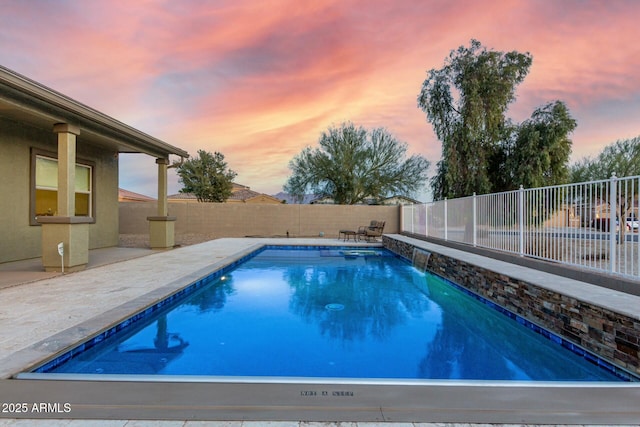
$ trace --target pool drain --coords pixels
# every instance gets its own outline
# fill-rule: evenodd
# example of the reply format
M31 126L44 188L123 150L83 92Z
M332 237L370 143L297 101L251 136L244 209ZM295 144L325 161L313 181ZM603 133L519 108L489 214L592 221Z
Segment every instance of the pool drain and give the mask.
M344 309L344 305L343 304L335 303L330 303L325 306L325 310L326 309L330 311L340 311Z

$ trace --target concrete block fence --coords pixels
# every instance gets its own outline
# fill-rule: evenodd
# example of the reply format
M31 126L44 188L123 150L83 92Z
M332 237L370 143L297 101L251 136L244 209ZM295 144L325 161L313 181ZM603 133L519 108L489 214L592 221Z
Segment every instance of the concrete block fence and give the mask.
M396 206L336 205L302 205L292 204L288 205L224 203L169 203L169 215L177 217L175 224L175 234L202 234L211 235L216 238L227 237L245 237L250 236L265 237L318 237L337 238L339 230L344 229L357 231L359 226L367 225L373 220L385 221L384 233L398 233L400 228L400 208ZM157 204L146 202L121 202L119 208L119 228L121 234L148 234L149 224L146 218L155 215Z

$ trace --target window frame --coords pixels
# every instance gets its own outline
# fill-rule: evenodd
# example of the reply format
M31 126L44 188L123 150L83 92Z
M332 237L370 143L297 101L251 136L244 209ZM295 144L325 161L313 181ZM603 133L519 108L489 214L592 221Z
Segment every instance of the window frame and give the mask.
M36 190L38 189L36 185L36 162L38 157L53 160L58 164L58 155L56 152L35 148L31 148L30 183L30 204L29 211L30 225L41 226L37 219L36 212ZM95 223L96 221L95 170L96 162L76 157L76 166L89 168L89 215L85 217L88 218L90 223ZM76 191L74 194L78 193L87 195L87 191ZM56 192L58 191L56 186ZM41 188L46 189L47 187Z

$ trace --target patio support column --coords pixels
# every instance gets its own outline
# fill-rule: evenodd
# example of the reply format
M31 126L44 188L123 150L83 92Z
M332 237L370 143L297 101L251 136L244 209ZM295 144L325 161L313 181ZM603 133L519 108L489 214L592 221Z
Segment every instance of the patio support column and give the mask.
M158 201L157 210L157 216L168 216L167 191L167 180L167 171L169 163L168 159L162 158L156 159L156 164L158 164L158 190L157 197Z
M58 171L57 210L56 215L39 217L38 221L42 224L42 262L46 271L61 271L63 264L65 271L83 270L88 262L89 240L89 224L94 219L87 217L75 217L75 177L76 155L76 138L80 133L80 129L76 126L65 123L54 124L53 130L58 136ZM61 242L63 247L63 256L61 257L58 251L58 246Z
M167 173L169 162L168 158L157 158L156 163L158 166L158 191L157 216L146 217L150 224L149 235L150 233L150 245L152 249L163 249L172 248L175 244L175 233L174 226L176 217L168 216L167 187Z
M68 217L75 215L75 175L76 153L76 136L80 134L80 130L76 127L68 124L59 123L54 126L53 131L58 135L58 182L57 205L57 216Z

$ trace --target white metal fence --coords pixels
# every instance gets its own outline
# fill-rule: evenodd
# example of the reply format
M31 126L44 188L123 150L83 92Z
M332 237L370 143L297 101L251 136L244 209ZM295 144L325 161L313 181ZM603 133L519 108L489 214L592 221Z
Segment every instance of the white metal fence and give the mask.
M552 261L639 279L640 252L638 241L638 196L640 184L640 176L618 178L614 176L607 180L520 190L412 205L402 207L401 230L406 232Z

